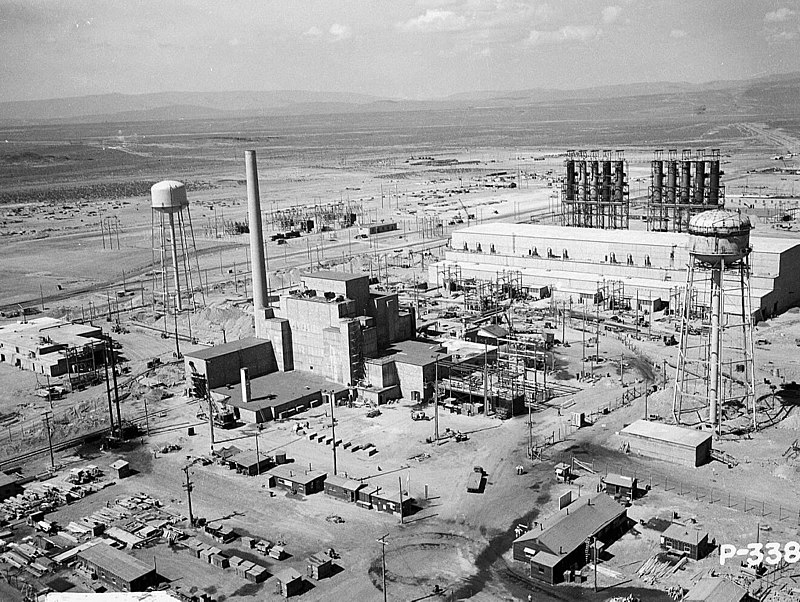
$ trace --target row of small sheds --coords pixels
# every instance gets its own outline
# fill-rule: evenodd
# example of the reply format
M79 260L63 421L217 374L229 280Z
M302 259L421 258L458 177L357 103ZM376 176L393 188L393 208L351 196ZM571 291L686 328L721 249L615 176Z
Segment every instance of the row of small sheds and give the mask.
M201 541L196 538L190 538L181 543L190 550L195 556L218 568L223 569L232 568L237 576L244 578L254 583L259 583L265 580L268 576L268 572L266 568L251 561L235 556L228 556L215 546L210 546Z

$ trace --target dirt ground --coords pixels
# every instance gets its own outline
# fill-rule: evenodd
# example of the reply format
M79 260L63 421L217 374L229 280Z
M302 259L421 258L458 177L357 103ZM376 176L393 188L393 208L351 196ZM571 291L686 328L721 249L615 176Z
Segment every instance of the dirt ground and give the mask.
M303 498L267 489L265 476L246 477L215 465L191 467L194 514L227 522L240 533L286 543L290 558L280 562L259 557L272 576L258 587L163 544L135 552L169 578L213 592L221 600L276 599L274 574L286 566L305 574L305 557L331 547L341 554L337 575L308 585L302 600L381 599L381 537L385 535L388 597L421 600L438 584L452 600L602 600L632 592L644 600L666 600L669 585L688 586L707 571L737 573L737 566L720 567L717 552L653 584L640 580L635 572L657 550L659 532L639 523L654 518L694 518L719 543L743 545L758 536L781 542L798 539L798 522L785 514L800 507L796 461L785 453L800 436L794 401L783 397L781 422L747 438L714 442L739 462L732 469L717 461L694 470L621 454L615 432L645 414L643 397L618 408L623 392L655 382L660 389L648 398L647 414L671 415L671 372L676 350L654 341L601 335L598 362L581 361L595 352L593 336L572 319L562 331L570 347L556 346L553 382L561 394L533 414L530 430L525 416L506 421L441 412L440 428L468 433L468 441L429 445L433 421L411 421L408 401L384 406L379 417L367 418L365 408L337 408L337 439L376 445L375 456L338 448L337 470L415 499L413 513L403 519L356 507L319 493ZM397 219L400 230L357 243L350 229L314 234L281 246L267 242L268 270L273 291L293 285L301 269L346 264L350 270L376 273L377 256L411 256L389 268L388 285L426 279L425 261L437 256L420 250L443 242L468 210L477 220L549 220L554 189L549 180L563 169L560 143L510 150L501 144L445 145L440 155L478 164L456 168L419 167L407 162L416 149L390 146L337 153L303 149L296 155L258 151L263 212L297 205L345 201L362 204L371 220ZM150 359L174 360L175 341L160 334L173 328L149 309L151 253L149 198L140 196L24 202L2 205L0 265L0 306L45 307L45 314L90 319L110 327L109 314L130 331L117 337L134 376L141 373ZM207 284L207 308L179 317L180 349L239 338L251 334L247 235L215 237L215 224L246 218L242 149L200 138L179 144L141 148L119 170L89 141L86 151L99 161L87 179L94 184L174 178L193 184L189 194L202 279ZM627 510L635 526L601 556L597 594L591 584L545 587L527 579L525 567L509 558L515 527L552 514L562 492L593 493L606 470L634 474L651 488ZM152 374L167 385L167 398L136 382L122 405L124 416L142 415L147 397L151 433L134 446L110 454L86 447L57 454L55 463L70 467L91 461L104 468L118 457L128 458L138 473L53 514L62 525L127 494L143 491L161 499L167 507L186 516L183 466L211 449L208 429L196 419L196 405L184 398L179 368L167 366ZM758 234L796 236L791 222L777 228L768 215L791 207L788 197L800 192L799 177L774 171L776 147L766 123L717 128L710 124L705 134L675 144L722 147L728 205L759 209ZM765 379L781 385L800 379L795 339L800 338L800 313L795 310L758 325L756 359L759 398L770 397ZM297 465L332 472L332 450L292 431L292 422L270 424L261 432L247 426L218 433L218 444L254 449L256 438L262 453L283 449ZM37 377L0 364L0 412L33 421L50 405L33 395ZM5 189L46 190L76 181L76 164L33 178L34 169L2 177ZM650 146L627 147L632 205L640 210L649 182ZM552 465L573 455L595 465L596 475L585 471L570 486L554 482ZM106 403L103 384L54 402L54 413L91 399ZM595 413L610 405L617 408L578 431L569 426L571 412ZM466 493L466 480L474 466L482 466L488 475L483 493ZM331 417L319 408L298 416L313 430L326 431ZM768 578L787 595L796 578L791 566ZM487 173L506 171L520 186L494 189ZM423 216L442 216L445 228L433 236L422 232ZM116 237L100 236L100 220L109 217L119 220L119 249ZM534 462L525 457L529 439L536 445L555 440ZM656 314L652 334L674 333L674 325ZM750 496L750 509L725 503L727 493ZM47 461L43 456L23 467L27 474L40 473ZM762 499L786 508L763 514L756 505ZM167 442L182 446L178 452L152 454ZM422 305L421 321L439 315ZM582 371L595 373L595 379L575 378ZM167 149L170 156L160 165L155 159ZM343 518L343 524L325 520L331 514ZM243 556L240 542L228 546Z

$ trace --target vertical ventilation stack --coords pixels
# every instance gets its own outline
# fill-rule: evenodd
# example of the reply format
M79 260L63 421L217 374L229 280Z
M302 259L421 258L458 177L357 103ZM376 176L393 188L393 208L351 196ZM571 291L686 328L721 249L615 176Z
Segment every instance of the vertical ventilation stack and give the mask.
M705 168L704 151L698 149L697 157L695 163L694 192L694 203L697 205L702 205L705 201L705 177L706 179Z
M241 392L242 398L243 403L247 404L252 400L251 389L251 385L249 375L249 367L242 367L240 370Z
M245 150L248 209L251 263L252 267L253 295L254 310L257 312L264 309L267 305L267 298L266 275L261 214L256 155L254 150Z

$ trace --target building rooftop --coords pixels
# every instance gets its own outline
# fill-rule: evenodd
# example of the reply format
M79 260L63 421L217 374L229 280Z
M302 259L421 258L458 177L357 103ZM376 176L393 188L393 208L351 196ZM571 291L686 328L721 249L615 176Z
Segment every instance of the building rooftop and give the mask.
M321 477L326 479L327 473L315 470L307 470L298 467L294 467L290 464L283 464L272 468L267 472L277 478L281 478L305 485Z
M368 280L368 275L361 273L352 273L329 270L320 270L318 271L301 273L301 280L311 279L324 280L330 280L346 282L360 280L364 279Z
M97 344L102 343L102 328L91 325L86 325L49 317L42 317L28 320L24 323L19 322L0 325L0 341L29 349L37 349L41 347L64 346L82 346L94 343Z
M274 575L281 583L287 583L295 581L302 578L301 574L295 569L291 568L287 568Z
M460 229L453 232L454 238L460 235L485 235L495 237L522 237L565 240L576 239L584 241L611 244L629 244L668 247L688 248L689 233L657 232L642 230L610 230L536 224L522 224L502 222L494 222ZM781 253L800 244L797 239L759 236L751 235L751 244L755 253Z
M99 544L83 550L77 556L97 566L127 582L130 582L156 571L154 568L142 562L136 558L104 543Z
M216 345L208 348L184 353L184 357L207 361L230 354L235 352L258 347L264 345L270 345L269 341L253 337L249 337L220 345Z
M250 379L251 401L247 403L243 402L241 386L239 383L213 389L215 393L228 397L226 403L235 407L258 411L270 407L274 407L318 393L324 390L332 390L337 393L348 388L311 373L294 370L289 372L278 371Z
M719 577L705 577L700 579L696 585L688 592L683 600L686 602L739 602L745 599L747 593L745 589L726 579Z
M235 455L228 458L228 461L233 462L238 465L248 468L255 467L260 463L263 463L268 460L268 455L260 452L257 454L252 450L246 450L248 451L243 451Z
M606 495L601 494L591 498L582 498L550 518L544 521L540 529L533 528L515 541L536 541L552 554L567 555L579 546L583 545L588 538L619 517L626 513L625 508Z
M610 473L602 480L607 484L623 487L630 488L634 488L635 479L631 477L622 476L617 474Z
M676 523L673 523L661 534L665 537L694 545L698 545L703 539L707 538L708 532L697 528L691 527Z
M109 465L111 468L117 470L129 466L129 463L124 460L120 459Z
M651 421L640 419L624 428L620 431L619 435L632 435L645 438L649 438L673 443L679 445L689 447L696 447L706 442L712 437L711 433L693 429Z
M326 477L326 484L330 484L349 491L356 491L365 485L363 482L345 477L343 477L336 475L330 475Z
M440 343L411 340L407 340L393 343L386 351L396 362L421 366L428 365L435 362L437 357L441 360L449 360L450 357Z

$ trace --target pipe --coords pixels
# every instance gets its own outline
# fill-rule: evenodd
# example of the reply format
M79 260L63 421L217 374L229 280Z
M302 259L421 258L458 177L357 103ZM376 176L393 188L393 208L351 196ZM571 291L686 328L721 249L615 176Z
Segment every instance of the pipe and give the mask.
M705 180L706 176L705 171L705 160L700 159L695 162L694 195L694 203L700 205L704 203L704 196Z
M720 170L720 160L710 160L709 177L709 190L708 199L709 205L717 206L719 202L720 176L722 172Z
M709 415L708 420L714 430L718 422L719 380L721 333L720 325L722 317L722 300L721 287L724 264L721 259L712 269L711 312L711 323L709 361L710 374L709 383Z
M182 304L180 284L179 273L179 267L177 253L177 245L174 219L174 215L171 211L169 214L169 223L171 238L171 249L176 295L175 307L177 312L182 312Z
M690 171L691 161L685 160L681 162L680 196L680 202L687 205L690 201L690 190L691 178Z
M248 215L253 287L253 301L255 311L262 310L267 306L267 295L265 262L258 180L256 154L254 150L246 150L245 154L248 206Z
M566 165L566 200L570 201L574 201L575 197L575 163L573 159L568 159Z

